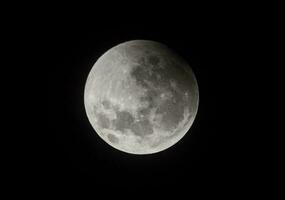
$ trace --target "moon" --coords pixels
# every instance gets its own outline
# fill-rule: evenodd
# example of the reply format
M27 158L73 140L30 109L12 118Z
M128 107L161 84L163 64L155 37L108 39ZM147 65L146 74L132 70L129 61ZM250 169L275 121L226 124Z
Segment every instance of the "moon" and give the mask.
M199 97L199 92L196 78L192 70L185 60L175 53L165 45L154 41L142 40L134 40L122 43L110 49L99 58L92 68L88 76L85 87L84 96L84 103L87 116L96 133L109 145L121 151L133 154L150 154L162 151L176 144L189 130L193 123L198 109Z

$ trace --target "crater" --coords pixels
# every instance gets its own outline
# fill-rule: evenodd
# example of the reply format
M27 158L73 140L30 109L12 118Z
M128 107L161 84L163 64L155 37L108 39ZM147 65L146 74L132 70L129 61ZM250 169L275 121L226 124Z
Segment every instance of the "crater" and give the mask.
M108 100L104 100L103 99L102 104L105 109L110 109L111 105L109 101Z
M148 115L150 113L150 109L148 108L144 108L139 110L138 111L139 115Z
M107 136L108 140L112 143L118 143L119 141L119 140L116 136L112 134L108 134Z

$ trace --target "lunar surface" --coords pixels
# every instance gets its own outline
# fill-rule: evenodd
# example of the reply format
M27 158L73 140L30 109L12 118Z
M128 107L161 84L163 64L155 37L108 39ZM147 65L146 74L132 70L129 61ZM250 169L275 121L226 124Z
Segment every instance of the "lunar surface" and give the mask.
M109 50L99 58L89 73L85 87L84 100L86 112L89 120L96 132L106 143L119 150L133 154L149 154L159 152L168 148L175 144L187 133L191 126L197 113L199 97L197 81L193 72L190 67L185 61L166 46L158 42L143 40L133 40L117 45Z

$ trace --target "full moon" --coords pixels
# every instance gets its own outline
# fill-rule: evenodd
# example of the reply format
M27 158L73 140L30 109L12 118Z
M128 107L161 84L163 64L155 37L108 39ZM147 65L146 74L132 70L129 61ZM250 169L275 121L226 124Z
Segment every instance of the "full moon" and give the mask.
M133 154L150 154L162 151L176 144L189 130L192 125L197 112L199 99L199 94L197 82L194 74L187 62L166 46L158 42L145 40L133 40L118 45L110 49L99 58L92 68L88 76L85 87L84 96L84 103L88 119L97 134L107 143L111 146L121 151Z

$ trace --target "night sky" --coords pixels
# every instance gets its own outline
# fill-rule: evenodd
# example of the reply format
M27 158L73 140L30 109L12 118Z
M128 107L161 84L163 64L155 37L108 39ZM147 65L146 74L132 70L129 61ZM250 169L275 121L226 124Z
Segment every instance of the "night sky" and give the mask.
M48 151L49 155L46 162L50 185L56 188L69 190L89 187L96 192L115 189L141 192L146 190L165 191L190 191L195 187L199 187L201 191L224 191L235 194L242 184L244 190L248 190L252 175L250 165L251 159L246 142L249 137L247 131L238 126L243 123L244 96L246 92L241 89L245 84L246 78L241 78L241 74L247 70L241 60L245 61L243 32L234 26L235 20L206 17L198 15L193 18L186 13L180 18L161 15L154 19L146 18L138 20L109 20L87 20L75 17L63 16L53 25L47 38L51 41L50 46L53 64L48 67L48 128L47 132L53 138ZM198 82L200 97L198 112L190 131L175 145L168 149L159 153L141 156L128 154L117 150L108 145L95 133L86 116L83 100L85 81L90 70L96 61L105 51L118 44L133 39L153 40L163 43L185 58L192 68L196 76Z

